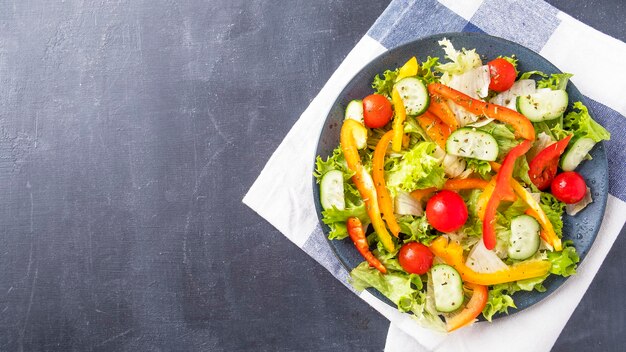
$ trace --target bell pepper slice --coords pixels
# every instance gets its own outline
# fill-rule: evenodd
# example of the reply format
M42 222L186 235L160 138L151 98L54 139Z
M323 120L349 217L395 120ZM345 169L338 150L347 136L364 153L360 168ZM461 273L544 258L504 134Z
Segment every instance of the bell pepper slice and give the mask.
M373 154L372 165L372 175L377 194L377 199L385 221L390 230L395 237L398 237L400 231L400 227L395 218L393 208L393 204L391 198L387 189L384 174L384 159L390 142L393 137L393 131L389 131L384 134L376 146Z
M496 176L496 185L493 193L489 200L485 209L483 224L483 241L487 249L492 250L496 244L496 237L495 226L497 209L501 201L511 201L515 199L515 194L511 185L512 175L515 162L517 158L525 154L532 147L532 142L528 140L524 141L512 149L505 157L501 167Z
M562 244L561 239L557 236L552 224L539 204L526 189L517 182L512 182L511 184L515 191L526 203L530 207L528 213L536 219L540 224L542 228L541 234L545 241L553 247L555 251L562 251Z
M571 134L561 140L548 146L537 154L529 163L529 172L528 172L530 179L537 188L543 191L549 187L557 172L558 163L561 156L565 150L572 136Z
M459 128L459 124L453 112L448 105L445 99L439 95L435 94L431 94L430 104L428 110L429 111L443 121L453 131Z
M433 193L437 191L437 188L433 187L428 187L430 188L422 189L418 189L411 192L410 195L414 198L419 201L421 201L428 196Z
M449 242L444 236L440 236L432 242L429 248L433 253L447 264L453 266L460 274L464 282L487 286L510 282L539 277L547 274L551 266L549 261L536 260L523 262L510 266L505 269L496 272L488 273L479 273L466 266L463 254L463 249L460 245L453 241Z
M452 131L450 127L444 123L437 117L427 110L425 113L415 118L416 119L421 128L424 130L431 140L444 150L446 149L446 142L448 138Z
M407 77L416 76L418 72L418 68L419 66L416 57L412 57L399 69L398 74L396 78L396 82L400 81L402 79Z
M470 283L465 283L465 285L473 290L470 300L460 313L446 319L446 327L448 332L450 332L465 326L472 324L481 313L487 304L488 298L488 290L486 286Z
M477 115L483 115L511 125L514 129L517 136L529 140L535 140L535 130L530 120L518 112L505 107L481 101L470 97L459 91L439 83L432 83L428 85L428 89L431 94L436 94L448 99L467 110Z
M393 135L392 142L392 150L396 152L400 151L402 147L402 142L404 131L404 123L406 119L406 110L403 102L399 93L395 87L392 90L392 102L394 107L394 111L395 115L392 124Z
M485 189L489 183L488 181L482 179L474 178L468 178L464 179L448 179L444 185L443 189L457 191L461 190L474 189Z
M377 193L372 178L363 165L356 146L355 136L367 135L367 130L360 122L350 119L346 119L342 126L340 136L340 145L349 169L356 173L351 177L365 203L373 227L385 249L390 252L394 252L395 246L389 233L386 228L380 213L377 197Z
M380 271L381 273L386 274L387 271L383 264L376 258L370 250L364 230L361 222L357 217L352 217L347 219L347 230L349 235L356 247L359 252L370 265Z
M477 210L478 216L481 221L484 221L485 212L487 204L493 193L495 189L496 183L496 179L494 176L488 183L479 197L477 204Z

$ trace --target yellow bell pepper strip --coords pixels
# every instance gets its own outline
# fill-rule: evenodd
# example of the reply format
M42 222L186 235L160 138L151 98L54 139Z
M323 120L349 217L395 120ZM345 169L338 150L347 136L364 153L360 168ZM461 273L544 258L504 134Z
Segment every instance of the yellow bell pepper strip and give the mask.
M392 142L392 150L396 152L400 152L402 147L402 142L404 131L404 123L406 119L406 110L403 102L399 93L395 87L392 90L392 102L394 107L394 111L395 115L392 124L393 135Z
M529 140L535 140L535 131L533 126L529 119L516 111L509 109L505 107L489 103L469 97L463 93L439 83L432 83L428 85L429 94L436 94L448 99L462 107L466 110L477 115L483 115L511 125L514 128L516 136Z
M446 142L448 138L451 133L451 128L440 120L440 119L428 111L425 112L425 113L415 118L416 119L421 128L424 130L431 140L444 150L446 149Z
M501 201L510 201L515 198L515 194L511 185L512 175L515 162L517 158L524 155L532 146L532 142L528 140L524 140L523 142L512 149L505 157L501 167L496 176L496 185L493 193L489 200L485 209L483 224L483 242L488 250L495 248L496 242L496 237L495 226L497 209Z
M485 189L489 182L485 180L476 178L468 178L464 179L448 179L444 185L443 189L455 191L471 189Z
M494 176L488 183L479 197L477 204L477 210L478 216L481 221L484 221L485 212L487 204L493 193L495 189L496 183L496 179Z
M369 248L369 245L361 221L357 217L352 217L347 219L347 230L349 235L356 247L359 252L370 265L380 271L381 273L386 274L387 271L383 264L373 255Z
M453 241L449 242L447 238L440 236L431 243L430 248L434 255L442 259L445 263L454 267L459 273L465 283L470 283L487 286L539 277L547 274L551 266L550 261L535 260L518 263L496 272L486 273L479 273L466 266L463 254L463 249L460 245Z
M355 140L355 136L367 135L367 129L358 121L350 119L346 119L342 126L340 136L340 145L349 169L356 173L352 179L365 203L373 227L385 249L390 252L394 252L395 246L389 233L386 228L380 213L375 186L371 177L363 165L359 155Z
M400 227L394 215L392 200L387 189L384 174L384 160L388 146L393 136L393 131L389 131L385 133L376 146L373 154L372 165L372 175L377 194L377 199L385 221L390 230L395 237L398 237L400 231Z
M489 163L493 171L498 172L500 170L501 166L500 164L494 161L490 161Z
M407 77L416 76L418 72L418 68L419 66L416 57L413 57L407 61L399 70L398 74L396 78L396 82L400 81L402 79Z
M452 131L454 131L459 128L459 124L453 112L447 104L446 100L442 97L436 94L431 94L430 104L428 110L433 114L442 120L445 124L449 126Z
M488 290L486 286L469 283L465 283L465 285L473 290L470 300L460 313L446 319L446 328L448 332L450 332L465 326L472 324L481 313L487 304L488 298Z
M511 184L515 191L526 203L530 207L528 213L538 221L542 227L542 238L557 251L562 251L562 244L561 239L557 236L552 224L539 204L526 189L517 182L512 182Z

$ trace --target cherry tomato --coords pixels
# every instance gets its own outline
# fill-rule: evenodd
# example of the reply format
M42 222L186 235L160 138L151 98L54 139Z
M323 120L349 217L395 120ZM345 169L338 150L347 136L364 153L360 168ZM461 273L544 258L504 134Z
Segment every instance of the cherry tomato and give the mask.
M586 183L583 177L579 173L572 171L564 172L556 176L552 182L551 189L552 194L559 200L567 204L573 204L579 202L584 198L587 191Z
M426 273L432 265L434 256L428 247L418 242L409 242L401 247L398 257L400 265L406 272L421 275Z
M506 60L502 58L497 58L488 63L491 80L489 86L490 89L497 92L502 92L508 90L514 84L516 77L516 72L515 68L511 63Z
M364 112L364 124L370 128L380 128L386 125L391 120L393 113L391 104L387 98L378 94L373 94L366 97L362 100Z
M462 227L465 223L468 217L468 213L467 208L462 198L455 192L447 190L442 190L428 200L426 208L426 216L429 223L437 230L443 232L452 232Z

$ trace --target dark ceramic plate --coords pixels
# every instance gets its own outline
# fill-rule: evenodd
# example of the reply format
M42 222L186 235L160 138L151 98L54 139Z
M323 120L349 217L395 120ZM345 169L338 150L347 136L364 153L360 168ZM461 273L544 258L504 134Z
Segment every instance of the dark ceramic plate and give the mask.
M468 33L446 33L427 37L408 43L384 53L365 66L348 84L342 91L333 105L327 117L320 136L316 153L324 158L330 155L339 142L340 127L344 117L344 109L348 102L354 99L360 99L372 93L370 85L375 75L400 66L415 54L420 62L426 60L427 56L435 56L443 58L444 53L438 43L443 37L449 38L456 48L475 48L485 62L502 55L509 56L515 54L518 59L518 69L522 72L538 70L548 73L560 73L559 69L538 54L529 49L510 41L482 34ZM603 144L599 143L591 152L593 159L584 162L578 170L588 182L594 201L574 217L564 215L564 240L572 240L582 261L590 249L598 232L606 205L608 192L608 168L607 159ZM566 277L552 276L543 282L547 290L543 293L535 292L518 292L513 296L518 309L511 309L509 315L527 308L547 297L566 281ZM329 241L332 249L345 267L350 271L363 260L349 239L339 241ZM567 90L571 108L572 102L579 101L585 102L585 98L573 84L569 82ZM318 215L321 221L321 206L319 202L319 189L313 180L314 198ZM394 307L395 305L374 289L369 289L371 293ZM325 234L329 233L329 228L320 221Z

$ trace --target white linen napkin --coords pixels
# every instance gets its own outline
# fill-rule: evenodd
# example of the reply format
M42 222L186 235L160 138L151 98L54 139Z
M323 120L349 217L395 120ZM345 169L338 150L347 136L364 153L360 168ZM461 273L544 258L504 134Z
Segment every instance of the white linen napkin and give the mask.
M491 323L478 323L450 334L441 334L422 328L406 314L398 312L366 291L357 294L391 321L385 351L489 351L499 349L510 351L546 351L551 348L594 277L626 220L626 128L626 103L621 93L626 91L626 68L620 58L626 57L626 44L593 29L541 1L531 0L520 1L440 0L403 1L394 0L346 58L301 116L276 150L242 201L250 207L326 268L339 280L349 287L348 273L335 257L319 225L314 205L311 181L316 144L327 113L340 91L363 66L387 49L426 35L454 31L480 31L517 42L538 52L564 71L576 73L572 81L587 98L596 117L612 134L612 140L605 144L610 163L609 189L610 193L602 226L594 244L575 276L571 277L553 294L539 303L512 316L498 319ZM593 64L598 56L602 58L603 67L611 67L611 75L599 77ZM509 13L510 17L498 22L492 14ZM533 338L520 338L528 331L533 331ZM542 321L541 328L537 328L537 321Z

